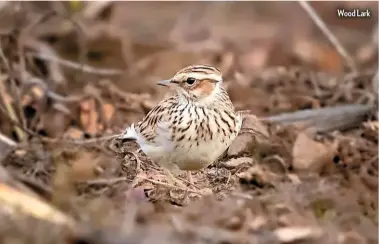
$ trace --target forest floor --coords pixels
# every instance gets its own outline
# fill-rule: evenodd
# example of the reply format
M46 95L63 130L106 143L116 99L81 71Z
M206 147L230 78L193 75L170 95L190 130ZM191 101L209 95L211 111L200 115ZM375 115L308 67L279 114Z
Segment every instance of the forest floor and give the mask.
M378 83L377 2L312 3L315 12L309 13L298 2L269 4L257 2L224 3L124 2L8 2L0 5L0 199L0 243L187 243L377 243L378 239ZM180 68L195 63L215 65L223 72L226 87L237 110L249 110L251 114L244 122L244 129L259 129L268 139L257 138L251 133L242 133L219 160L205 169L193 173L194 185L187 188L171 185L160 167L146 157L134 143L120 143L112 139L129 125L140 120L156 103L173 93L154 84L157 80L171 77ZM366 19L340 19L336 17L336 8L370 8L373 17ZM342 56L310 16L317 14L341 43L336 45L349 53Z

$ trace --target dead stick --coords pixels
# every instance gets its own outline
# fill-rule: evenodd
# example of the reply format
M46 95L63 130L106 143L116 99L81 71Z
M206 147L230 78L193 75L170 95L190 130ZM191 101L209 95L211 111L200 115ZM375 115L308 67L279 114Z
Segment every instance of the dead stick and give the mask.
M69 68L80 70L83 72L102 75L107 76L115 75L119 75L122 74L122 71L117 69L108 69L92 67L88 65L75 63L75 62L67 60L57 57L40 53L28 53L28 55L47 61L59 63L61 65L65 66Z
M291 113L286 113L278 115L262 118L261 121L281 123L286 124L302 122L306 122L305 123L307 127L315 127L318 132L325 132L333 130L343 129L347 129L357 125L364 120L367 115L374 109L373 106L367 105L344 105L340 106L325 108L304 110Z
M339 54L344 58L347 64L353 72L357 72L357 67L352 57L346 50L342 45L335 35L333 34L324 22L307 1L299 1L300 6L306 11L314 22L334 46Z

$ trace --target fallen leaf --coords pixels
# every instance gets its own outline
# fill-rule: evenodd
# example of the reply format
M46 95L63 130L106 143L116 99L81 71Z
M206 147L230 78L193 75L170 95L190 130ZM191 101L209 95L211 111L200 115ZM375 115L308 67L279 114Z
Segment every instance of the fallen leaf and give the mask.
M292 243L296 241L300 241L306 239L312 239L321 237L323 235L323 231L320 228L316 227L283 227L275 230L274 232L277 237L280 241L282 243Z
M267 139L269 138L269 133L266 126L258 119L258 117L252 114L249 113L239 112L243 114L242 115L243 120L242 124L241 131L242 132L250 133L255 136L258 140Z
M237 136L237 137L232 143L228 149L227 154L229 156L237 156L242 154L245 153L254 151L256 143L254 136L250 134L246 133L245 134L241 134Z
M103 113L104 119L106 124L110 123L111 120L113 116L115 111L115 107L111 104L103 104L103 111L102 109Z
M254 165L245 171L237 174L237 176L240 180L241 184L252 185L257 187L262 188L266 186L272 186L272 184L277 178L276 174L266 171L261 167L258 165Z
M65 133L64 137L67 137L73 139L81 139L83 135L83 131L79 129L74 127L70 127Z
M222 164L227 168L233 168L237 167L242 164L253 164L254 161L253 158L247 157L242 157L238 158L233 158Z
M98 120L99 116L96 107L96 101L93 99L89 99L82 101L80 104L81 111L80 116L80 121L85 131L90 134L96 134L98 131Z
M296 139L292 150L293 160L293 169L298 170L312 172L320 172L327 164L332 162L332 159L335 153L334 147L332 147L329 145L318 142L313 140L307 133L303 132L298 135Z
M343 68L343 60L340 56L335 50L334 48L329 45L307 41L299 40L294 43L294 52L304 61L315 65L322 70L327 70L336 74L340 73Z

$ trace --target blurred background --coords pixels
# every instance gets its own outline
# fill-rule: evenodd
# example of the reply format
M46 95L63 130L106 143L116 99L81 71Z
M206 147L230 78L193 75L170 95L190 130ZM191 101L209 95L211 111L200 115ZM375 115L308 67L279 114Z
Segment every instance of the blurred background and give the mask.
M56 213L62 211L59 219L66 224L75 219L75 226L97 229L90 241L75 240L71 243L172 243L181 243L185 240L195 243L208 243L214 237L214 243L244 243L247 239L255 243L377 243L378 169L378 1L299 2L173 2L54 1L48 2L0 1L0 211L32 202L12 193L14 188L44 201ZM159 169L134 147L110 148L105 136L122 132L126 126L139 120L156 104L174 92L155 85L156 81L169 78L180 69L189 64L209 64L218 67L223 73L226 88L237 110L249 110L263 121L270 139L262 143L249 133L239 136L220 161L193 175L197 187L215 197L199 200L199 195L167 187ZM54 232L46 223L39 228L29 228L36 223L17 219L14 223L0 217L0 243L45 243L69 243L63 232ZM337 16L337 9L370 11L371 18L342 18ZM42 209L28 207L26 213L49 222L56 222L56 218L34 212ZM310 112L311 129L295 121L302 120L297 111ZM316 109L336 106L348 106L324 111ZM247 126L256 127L257 119L247 121ZM111 224L111 230L97 227ZM333 35L339 42L332 45ZM122 238L116 235L117 231L124 233ZM323 25L317 22L315 18L321 18ZM274 117L285 112L285 117ZM325 35L325 29L333 34Z
M6 55L17 56L12 48L15 44L28 58L23 64L33 66L29 71L42 75L50 89L65 94L76 91L80 93L85 85L107 80L127 92L149 94L155 102L159 100L167 90L155 86L155 80L167 78L186 65L197 63L206 63L215 65L222 70L231 96L238 109L250 109L259 116L280 112L289 108L262 107L261 100L267 101L267 94L261 91L258 81L254 80L253 75L272 67L290 67L299 66L336 75L352 69L298 2L118 2L106 1L90 2L72 1L56 2L0 2L0 32L3 36L2 47ZM355 69L364 70L377 68L377 34L378 2L358 2L348 1L346 2L311 2L315 12L324 21L329 29L340 41L342 46L354 60ZM336 9L357 9L370 9L372 18L339 18ZM78 66L81 62L96 68L109 69L104 72L82 72ZM52 59L62 59L72 61L77 65L53 65ZM132 116L118 123L130 123L137 118ZM294 86L288 89L297 89L300 96L304 92ZM12 37L18 44L6 39L7 35ZM19 34L23 39L18 40Z

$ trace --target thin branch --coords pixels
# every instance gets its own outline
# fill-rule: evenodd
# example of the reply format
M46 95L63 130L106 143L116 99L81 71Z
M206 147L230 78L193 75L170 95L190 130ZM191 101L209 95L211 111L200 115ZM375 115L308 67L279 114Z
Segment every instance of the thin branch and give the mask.
M22 126L19 122L16 121L8 115L6 109L1 106L0 107L0 112L2 112L9 121L11 123L19 128L31 136L38 138L40 141L48 143L64 143L78 145L83 145L101 142L101 141L105 141L114 139L119 136L119 134L115 134L96 138L90 139L82 139L84 140L76 139L56 138L45 137L40 135L37 133L27 128Z
M136 177L140 178L140 179L148 181L152 183L166 187L172 189L182 190L183 191L196 194L201 195L201 193L197 191L192 190L188 188L186 189L169 184L164 182L160 182L155 180L150 179L140 176L137 175Z
M16 120L9 115L6 109L1 106L0 107L0 111L9 121L11 123L18 128L22 130L28 134L32 136L38 136L38 134L37 134L31 130L25 127Z
M334 46L339 54L344 58L347 64L353 72L357 72L357 67L352 57L346 50L342 45L335 35L333 34L313 8L307 1L298 1L300 5L309 15L314 22Z
M302 122L306 128L315 128L317 132L327 132L333 130L338 130L347 129L355 126L360 123L365 119L366 115L370 113L373 109L373 107L369 105L344 105L342 106L330 107L326 108L314 109L310 109L288 113L262 118L261 121L272 122L286 124L297 123Z
M78 182L79 184L96 185L111 185L116 184L121 182L125 182L129 180L128 179L127 177L117 177L113 178L102 178L90 180L79 182Z
M122 74L122 71L117 69L105 69L93 67L83 64L79 64L72 61L66 60L56 57L39 53L28 53L28 55L47 61L55 62L60 64L66 67L78 70L89 73L103 75L118 75Z
M0 107L5 115L9 117L13 120L18 122L20 120L19 119L15 110L13 106L12 105L12 101L10 97L6 93L6 88L3 80L0 77L0 96L5 108L2 108L1 104ZM15 126L14 130L20 140L23 140L25 135L24 134L22 130L16 126ZM20 122L23 124L25 123Z
M12 150L14 148L17 146L17 143L12 140L6 136L1 133L0 134L0 165L2 162L8 155Z
M20 114L20 118L17 118L17 117L16 113L13 117L17 120L21 119L21 123L25 128L26 126L26 120L23 111L21 102L21 98L19 90L17 88L15 80L11 77L10 77L11 83L12 93L14 94L17 107L18 107ZM10 76L11 72L12 70L10 64L8 60L5 56L2 46L1 39L0 41L0 56L4 64L9 76ZM18 128L16 126L15 130L21 141L24 137L22 131ZM10 113L11 113L13 109L13 107L9 107L7 106L12 106L6 103L5 98L4 96L3 98L5 105ZM2 87L1 91L4 92L5 87ZM1 84L1 86L4 86L4 84ZM16 112L14 111L13 111L14 114Z

